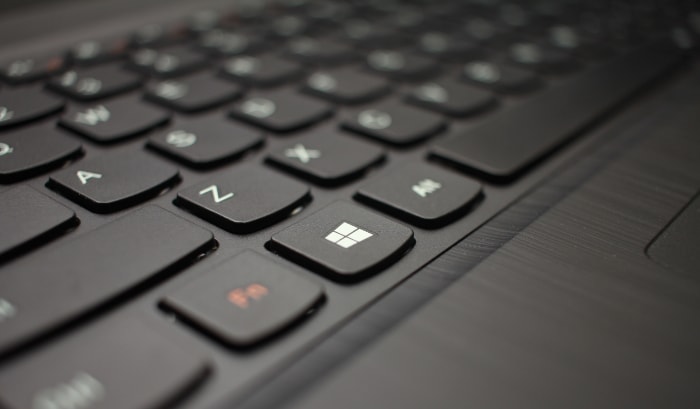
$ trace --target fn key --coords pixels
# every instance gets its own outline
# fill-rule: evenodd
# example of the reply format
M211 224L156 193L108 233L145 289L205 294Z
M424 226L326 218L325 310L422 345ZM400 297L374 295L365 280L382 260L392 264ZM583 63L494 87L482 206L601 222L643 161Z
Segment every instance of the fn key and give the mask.
M167 307L184 316L188 320L229 345L241 347L250 346L275 334L303 318L324 297L321 285L269 259L251 251L246 251L233 258L206 274L199 276L166 298L164 302Z
M0 373L0 401L4 409L90 408L111 409L151 409L169 407L185 391L189 390L206 376L208 368L205 362L138 320L122 318L118 321L91 328L68 339L7 366Z

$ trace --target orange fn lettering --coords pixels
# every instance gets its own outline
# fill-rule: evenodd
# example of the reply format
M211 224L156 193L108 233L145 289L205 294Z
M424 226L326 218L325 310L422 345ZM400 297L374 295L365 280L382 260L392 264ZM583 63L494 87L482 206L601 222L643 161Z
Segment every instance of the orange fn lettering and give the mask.
M247 309L250 304L250 300L259 300L268 294L269 292L268 288L260 284L255 283L243 288L236 288L228 293L228 300L233 304L242 309Z

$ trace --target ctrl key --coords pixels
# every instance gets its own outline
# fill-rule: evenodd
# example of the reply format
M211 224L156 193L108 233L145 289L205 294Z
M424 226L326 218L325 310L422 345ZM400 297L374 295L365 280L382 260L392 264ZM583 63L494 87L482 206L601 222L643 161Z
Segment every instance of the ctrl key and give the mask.
M22 359L15 360L0 371L0 409L159 409L169 407L206 376L208 372L208 366L204 361L185 350L141 321L122 318L92 328Z

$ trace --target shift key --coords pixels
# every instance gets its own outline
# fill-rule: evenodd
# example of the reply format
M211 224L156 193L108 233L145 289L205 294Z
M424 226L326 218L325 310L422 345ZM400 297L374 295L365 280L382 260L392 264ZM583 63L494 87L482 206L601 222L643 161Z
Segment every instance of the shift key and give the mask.
M213 243L213 235L208 231L156 206L147 206L64 244L7 266L0 275L0 356L61 326L80 316L89 313L129 291L150 283L172 272L179 266L206 251Z
M514 177L555 149L567 142L619 104L680 61L681 53L674 47L662 42L641 47L572 78L567 82L547 89L510 109L491 116L481 124L437 142L432 149L432 154L457 166L497 179L506 180Z

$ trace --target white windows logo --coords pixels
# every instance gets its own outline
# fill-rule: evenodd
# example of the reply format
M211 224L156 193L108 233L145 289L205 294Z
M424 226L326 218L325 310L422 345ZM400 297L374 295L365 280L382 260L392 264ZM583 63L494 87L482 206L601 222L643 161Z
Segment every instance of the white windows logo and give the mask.
M344 222L334 229L334 231L327 235L325 239L343 248L347 249L373 236L373 234L367 231L361 229L349 223Z

